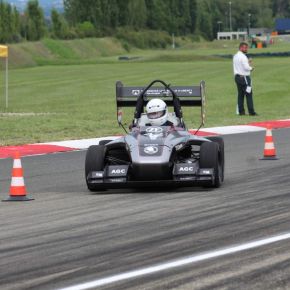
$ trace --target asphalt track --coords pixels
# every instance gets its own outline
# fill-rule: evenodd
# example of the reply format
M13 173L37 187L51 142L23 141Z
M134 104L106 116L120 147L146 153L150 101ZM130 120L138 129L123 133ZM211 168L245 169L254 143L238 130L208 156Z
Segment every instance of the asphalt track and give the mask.
M22 158L22 162L27 190L35 200L27 202L0 202L0 290L44 289L60 289L71 286L80 289L90 282L93 287L84 289L290 289L290 129L273 130L278 160L259 160L263 154L265 131L224 136L226 157L226 180L221 188L212 190L196 188L156 191L113 190L102 194L92 194L86 190L84 179L84 165L85 151L62 153ZM0 199L7 197L11 178L12 159L0 159ZM106 282L103 286L97 287L102 281Z

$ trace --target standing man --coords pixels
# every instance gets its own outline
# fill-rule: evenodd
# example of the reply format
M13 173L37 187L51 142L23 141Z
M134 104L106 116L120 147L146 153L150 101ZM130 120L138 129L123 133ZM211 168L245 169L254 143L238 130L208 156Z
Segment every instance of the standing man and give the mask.
M247 106L249 115L254 116L259 115L255 112L253 102L253 96L251 82L250 74L254 68L251 64L251 59L249 60L246 54L248 50L248 44L242 41L239 46L239 51L234 55L233 60L233 66L235 81L237 86L238 92L238 107L239 115L245 115L244 102L244 98L246 95Z

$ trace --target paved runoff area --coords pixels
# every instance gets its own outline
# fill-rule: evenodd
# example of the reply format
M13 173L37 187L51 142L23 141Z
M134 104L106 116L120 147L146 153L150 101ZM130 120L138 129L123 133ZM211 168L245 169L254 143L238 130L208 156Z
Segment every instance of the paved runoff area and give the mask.
M0 146L0 158L7 158L12 157L16 151L22 156L40 155L52 153L63 152L87 149L89 146L98 144L100 140L112 140L118 138L118 136L111 136L107 137L97 138L77 140L73 140L54 142L32 144L28 144L17 146ZM268 128L274 129L285 128L290 128L290 118L285 120L278 120L259 122L254 122L247 125L225 126L222 127L204 128L198 131L197 133L195 129L191 129L188 131L199 136L210 136L219 135L236 134L243 133L264 131Z

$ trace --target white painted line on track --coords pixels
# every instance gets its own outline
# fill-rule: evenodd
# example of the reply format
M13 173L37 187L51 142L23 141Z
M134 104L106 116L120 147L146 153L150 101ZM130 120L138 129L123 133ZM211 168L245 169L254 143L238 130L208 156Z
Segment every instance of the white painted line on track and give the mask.
M239 125L235 126L226 126L220 127L206 128L202 128L201 131L206 132L210 132L222 135L234 134L247 133L252 132L256 132L265 131L266 129L262 127L255 126L249 125Z
M255 241L250 242L243 244L222 249L198 255L192 256L161 264L133 271L111 276L105 278L99 279L89 282L73 286L60 289L58 290L84 290L106 285L121 281L143 276L187 265L203 261L210 259L219 257L244 251L278 242L285 240L290 239L290 233L283 234Z

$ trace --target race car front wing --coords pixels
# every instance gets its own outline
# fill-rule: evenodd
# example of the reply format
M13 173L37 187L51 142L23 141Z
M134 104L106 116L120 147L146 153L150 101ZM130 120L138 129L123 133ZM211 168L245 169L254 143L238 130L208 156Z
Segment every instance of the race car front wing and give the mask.
M131 178L129 173L130 169L130 165L109 165L105 167L103 171L93 171L88 174L87 178L87 182L91 185L100 185L105 188L139 187L146 185L160 185L158 186L174 184L181 186L208 185L213 185L215 176L213 168L198 168L192 164L186 163L179 163L174 165L171 179L141 180L136 180Z

